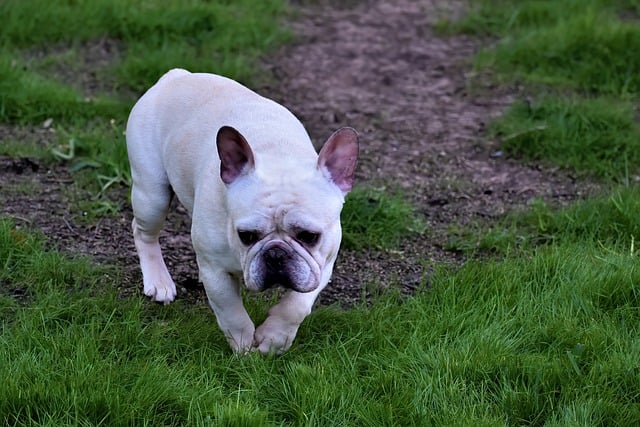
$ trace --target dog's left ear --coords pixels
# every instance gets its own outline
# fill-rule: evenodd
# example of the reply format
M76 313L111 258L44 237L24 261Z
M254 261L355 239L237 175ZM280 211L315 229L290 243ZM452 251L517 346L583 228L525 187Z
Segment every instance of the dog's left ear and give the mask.
M254 158L252 150L244 137L235 128L228 126L223 126L217 133L216 141L218 154L221 161L220 170L220 175L223 182L228 185L234 181L241 175L245 174L254 167Z
M358 134L353 128L347 127L343 127L332 134L321 149L318 159L318 167L321 171L326 168L332 182L336 184L344 194L348 193L352 189L354 182L354 178L358 155Z

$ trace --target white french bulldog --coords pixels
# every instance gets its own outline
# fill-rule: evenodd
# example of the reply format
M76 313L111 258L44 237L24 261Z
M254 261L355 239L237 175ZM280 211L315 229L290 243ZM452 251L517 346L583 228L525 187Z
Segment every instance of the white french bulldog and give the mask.
M192 216L191 238L196 253L200 276L219 325L234 351L241 353L253 350L282 353L290 347L303 320L310 312L317 296L329 281L341 240L340 214L345 196L352 188L358 152L358 135L352 128L342 128L330 136L318 156L304 127L292 113L282 106L225 77L174 69L167 73L141 97L131 112L126 129L127 146L132 175L133 234L143 276L144 293L156 301L167 304L176 297L176 288L163 260L158 238L174 193ZM239 279L242 274L246 288L257 292L278 284L289 290L271 310L265 322L256 329L243 306Z

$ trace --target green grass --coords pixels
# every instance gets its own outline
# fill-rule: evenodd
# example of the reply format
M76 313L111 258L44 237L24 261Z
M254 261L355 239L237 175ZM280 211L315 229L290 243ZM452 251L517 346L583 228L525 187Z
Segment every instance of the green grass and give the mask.
M9 0L0 3L0 15L4 17L0 30L0 123L22 126L37 126L50 118L60 137L54 142L59 146L55 158L68 163L72 171L82 171L80 180L85 183L91 180L96 195L115 183L129 183L128 167L122 134L128 113L136 98L170 68L179 67L222 74L244 82L257 81L256 64L259 56L291 38L279 23L286 13L285 3L280 0L257 1L251 0L217 2L197 1L188 2L155 0L142 2L99 0L63 2ZM115 50L109 58L89 61L76 53L88 50L85 46L102 39L111 40ZM106 83L100 94L88 93L77 76L65 77L71 69L74 74L82 70ZM13 150L14 155L34 155L33 150Z
M354 250L373 249L388 249L397 247L403 238L424 234L426 230L426 224L420 217L413 206L404 201L400 193L390 194L388 189L367 189L355 188L353 192L348 195L341 216L343 235L342 248Z
M478 66L492 68L511 78L522 79L530 82L564 86L580 90L587 93L625 95L637 94L640 89L640 59L634 53L640 46L640 27L637 23L639 9L637 1L573 0L554 1L480 0L472 2L474 12L461 22L443 24L453 30L501 37L496 46L486 50L478 56Z
M177 66L217 72L243 80L254 77L253 68L256 57L287 37L276 21L284 13L284 4L277 0L259 2L251 0L216 2L194 1L188 3L177 1L151 1L140 3L124 1L91 0L69 3L53 3L42 0L25 2L13 0L0 4L0 12L6 19L0 33L0 43L13 49L39 48L59 44L76 44L107 36L124 43L125 51L121 60L106 72L115 72L119 84L139 92L145 90L166 71Z
M100 122L80 130L60 131L59 144L51 150L53 155L59 159L68 163L70 171L75 172L88 170L94 173L88 175L89 179L93 180L95 191L105 192L113 185L117 184L130 185L131 179L125 141L125 133L126 121L117 121L113 119L108 122Z
M294 347L282 357L233 357L208 308L191 306L179 301L167 307L151 304L141 297L119 299L108 284L115 279L110 271L94 271L86 260L69 260L54 252L43 251L42 241L2 220L0 224L0 250L5 261L1 281L6 284L0 297L0 371L4 380L0 386L0 414L8 425L315 425L588 425L631 425L640 414L638 373L640 312L636 309L640 279L637 256L613 251L594 244L570 243L534 250L529 256L500 262L470 262L457 272L437 268L429 291L407 300L391 293L379 299L371 306L344 311L329 307L317 310L304 322ZM253 318L264 318L266 306L258 299L247 300Z
M141 296L120 297L114 284L123 281L117 270L59 254L37 236L0 218L0 398L0 419L6 425L305 425L429 425L458 426L535 425L570 426L634 426L640 418L640 286L639 250L635 241L640 234L640 194L634 179L638 166L637 77L627 71L638 64L633 56L640 5L637 1L505 1L476 1L474 12L457 28L498 37L498 47L479 56L478 67L491 67L501 81L523 81L542 94L528 104L520 103L490 127L491 138L500 138L509 154L538 162L548 162L604 180L623 181L608 193L559 209L539 201L488 229L466 230L451 246L481 254L456 270L433 264L429 289L411 298L390 292L356 309L319 308L305 321L291 350L280 357L233 356L209 308L178 301L168 306L154 305ZM42 64L24 69L26 51L58 44L69 45L107 35L132 48L109 70L119 83L134 91L175 52L177 61L196 59L216 35L199 16L214 17L218 7L245 7L249 17L274 18L271 13L249 3L228 2L220 6L190 1L183 9L172 3L147 2L144 7L122 2L78 2L73 10L66 4L12 1L0 4L0 14L12 17L0 30L3 47L0 74L12 80L2 82L0 121L28 126L53 117L58 136L48 154L97 180L96 191L128 181L121 134L129 102L109 94L86 103L81 90L50 77ZM425 231L414 209L400 197L373 190L356 190L349 196L344 213L345 245L354 250L393 248L405 234ZM259 297L246 297L248 311L258 322L266 316L267 303ZM229 45L229 61L245 65L249 59L235 59L237 48ZM584 27L589 23L599 24L594 32ZM575 79L568 78L567 66L575 71Z
M43 145L38 143L34 140L26 140L21 138L32 138L29 136L24 136L10 136L3 140L0 146L0 155L15 158L25 157L28 158L37 158L43 161L47 162L55 160L49 151L43 149Z
M526 83L534 101L516 102L509 111L490 125L490 135L499 139L507 152L519 158L556 165L563 168L617 182L625 182L631 174L640 174L639 148L640 125L637 114L640 91L640 57L634 53L640 49L640 7L635 0L606 1L602 0L484 1L473 1L472 12L459 23L443 22L440 27L447 30L497 37L496 43L480 52L475 61L476 69L489 69L497 82Z
M548 96L529 102L517 102L499 119L489 125L489 137L501 140L503 149L509 154L538 162L545 162L578 172L616 181L628 180L630 173L638 173L640 169L640 125L637 120L635 109L628 103L606 98L584 99L573 97Z
M640 58L632 53L640 48L640 27L635 23L626 23L613 16L608 16L601 11L594 11L590 13L581 13L560 23L556 26L546 27L542 30L529 32L521 38L502 42L494 52L479 58L480 64L494 67L499 70L507 70L534 82L546 84L558 84L593 94L636 95L640 92Z
M110 118L116 115L123 115L126 110L126 106L119 102L103 98L92 100L86 100L78 90L40 75L22 69L15 59L5 53L0 53L0 122L15 124L39 124L50 118L56 121L69 122L73 124L81 123L96 118Z
M511 212L496 224L488 228L480 227L475 230L468 229L451 236L450 249L469 252L486 251L503 256L507 255L516 256L539 246L560 244L567 241L577 245L581 242L589 242L621 252L627 252L631 255L639 255L640 243L636 243L636 239L640 240L640 222L637 218L640 210L640 189L636 187L619 187L609 193L583 200L561 209L554 208L540 200L533 200L527 210Z

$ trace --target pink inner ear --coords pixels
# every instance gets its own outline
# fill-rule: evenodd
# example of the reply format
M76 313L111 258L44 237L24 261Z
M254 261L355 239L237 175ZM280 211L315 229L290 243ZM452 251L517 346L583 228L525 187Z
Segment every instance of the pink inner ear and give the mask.
M358 134L354 129L346 127L340 129L330 136L320 152L318 160L318 167L327 169L333 183L337 185L344 194L348 193L353 187L355 171L358 157Z
M220 175L223 182L228 185L234 181L241 175L245 173L254 166L254 159L252 150L244 137L235 129L229 126L224 126L218 132L216 139L218 154L221 161L220 168Z

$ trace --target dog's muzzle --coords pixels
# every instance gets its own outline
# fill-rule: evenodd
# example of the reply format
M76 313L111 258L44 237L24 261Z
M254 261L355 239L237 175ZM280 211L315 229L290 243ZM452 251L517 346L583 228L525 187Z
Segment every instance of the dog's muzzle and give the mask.
M279 286L299 292L309 292L317 288L318 284L318 279L305 259L293 249L290 245L283 241L273 241L266 244L252 264L251 273L253 277L253 281L256 285L257 290L262 291L272 287Z
M288 251L279 246L273 246L264 252L263 261L266 269L264 277L263 285L265 289L279 285L288 288L292 288L293 286L291 275L289 271L289 266L292 258Z

